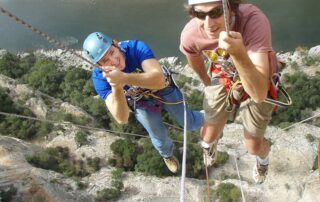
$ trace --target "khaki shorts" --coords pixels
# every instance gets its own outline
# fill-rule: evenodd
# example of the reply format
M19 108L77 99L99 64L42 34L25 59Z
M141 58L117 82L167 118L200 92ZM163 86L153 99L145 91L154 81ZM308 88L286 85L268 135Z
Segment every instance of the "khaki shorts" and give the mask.
M259 103L254 103L250 98L242 102L237 112L243 125L245 130L252 134L254 136L263 136L267 127L267 126L271 119L272 114L274 107L274 105L265 102ZM206 122L210 123L214 123L219 122L223 120L230 119L230 117L234 116L234 112L227 112L225 109L227 105L226 99L227 95L225 88L221 84L205 87L204 99L203 103L203 107L205 111L205 118Z

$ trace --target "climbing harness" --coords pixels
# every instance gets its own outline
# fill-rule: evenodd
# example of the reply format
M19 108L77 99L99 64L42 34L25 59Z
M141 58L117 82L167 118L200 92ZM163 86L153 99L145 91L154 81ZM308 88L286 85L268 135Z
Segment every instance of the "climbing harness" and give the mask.
M242 102L249 98L249 96L244 90L240 78L234 65L229 55L219 48L215 50L204 50L203 53L211 63L210 67L210 71L213 85L219 84L223 85L227 93L227 97L226 99L227 105L225 109L226 111L231 112L235 110L240 104ZM270 79L269 92L269 97L264 100L264 102L272 104L278 107L279 106L285 107L290 106L292 102L291 98L284 88L281 83L281 75L279 72L275 72ZM286 101L279 101L278 91L282 94Z
M168 87L177 87L176 83L172 76L172 72L165 66L161 66L165 77L165 88L160 90L152 90L139 87L135 86L130 86L129 89L125 90L125 97L126 95L128 105L133 112L136 107L137 103L137 102L141 100L142 101L150 99L154 99L161 104L174 105L183 103L183 99L173 102L169 102L165 100L161 97L161 91Z

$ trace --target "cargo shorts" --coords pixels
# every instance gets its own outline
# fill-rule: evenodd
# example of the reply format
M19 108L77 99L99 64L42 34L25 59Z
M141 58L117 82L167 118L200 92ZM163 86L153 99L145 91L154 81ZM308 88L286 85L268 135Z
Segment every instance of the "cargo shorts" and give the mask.
M259 103L255 103L249 98L241 103L237 111L239 117L244 127L244 129L254 136L258 137L263 136L270 121L272 116L274 105L265 102ZM226 90L223 85L219 84L214 85L205 87L204 92L203 108L205 112L205 119L207 123L214 123L229 119L233 116L235 116L235 112L227 112L225 109L227 105L227 94Z

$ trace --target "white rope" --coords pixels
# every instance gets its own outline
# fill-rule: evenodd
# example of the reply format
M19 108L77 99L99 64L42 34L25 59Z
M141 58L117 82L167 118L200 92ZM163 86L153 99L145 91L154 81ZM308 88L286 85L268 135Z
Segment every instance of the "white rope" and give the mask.
M230 27L229 29L229 16L230 18L229 13L228 4L227 0L222 0L223 10L224 19L225 23L225 29L227 30L225 30L229 36Z
M184 133L183 138L184 136L183 145L183 151L182 168L181 178L180 191L180 202L184 202L184 201L185 195L184 197L185 189L185 183L186 167L186 163L187 145L187 115L186 110L187 112L186 106L186 102L183 94L182 94L184 109Z
M242 201L245 202L245 198L243 189L242 182L240 174L238 167L237 161L237 157L235 155L234 159L235 159L236 168L239 181L241 192L242 197Z
M284 131L285 131L290 128L301 123L305 122L314 118L320 116L320 113L317 114L311 117L305 119L299 122L297 122L287 127L282 129Z
M76 124L69 122L53 121L55 120L42 119L34 117L22 115L12 113L2 112L0 110L0 115L9 116L26 119L37 121L46 122L54 124L58 124L63 125L71 124L80 128L91 130L94 130L108 132L112 134L121 134L125 135L138 137L145 138L150 138L149 136L141 135L132 133L115 131L102 128L98 128L89 126L87 126ZM182 144L183 142L175 140L173 140L173 142ZM197 144L195 143L187 143L190 144Z

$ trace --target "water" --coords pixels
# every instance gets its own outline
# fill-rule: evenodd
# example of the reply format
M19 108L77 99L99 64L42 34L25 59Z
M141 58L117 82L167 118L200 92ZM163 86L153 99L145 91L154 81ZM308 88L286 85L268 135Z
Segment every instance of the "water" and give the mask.
M84 38L90 33L94 31L101 31L106 33L119 40L134 39L138 39L146 41L154 51L158 58L170 56L178 56L182 59L185 59L179 50L179 43L180 33L184 25L187 21L188 17L184 10L183 5L188 0L0 0L0 5L23 19L71 48L75 48L80 49ZM274 48L278 51L289 51L293 50L298 46L311 47L320 44L319 36L320 30L320 17L317 13L320 7L320 2L317 0L304 1L294 0L284 0L280 1L272 0L265 1L261 0L253 0L249 2L257 4L266 14L270 19L273 31L273 40ZM12 51L36 49L37 48L53 48L49 43L39 36L2 14L0 14L0 48L4 48Z

